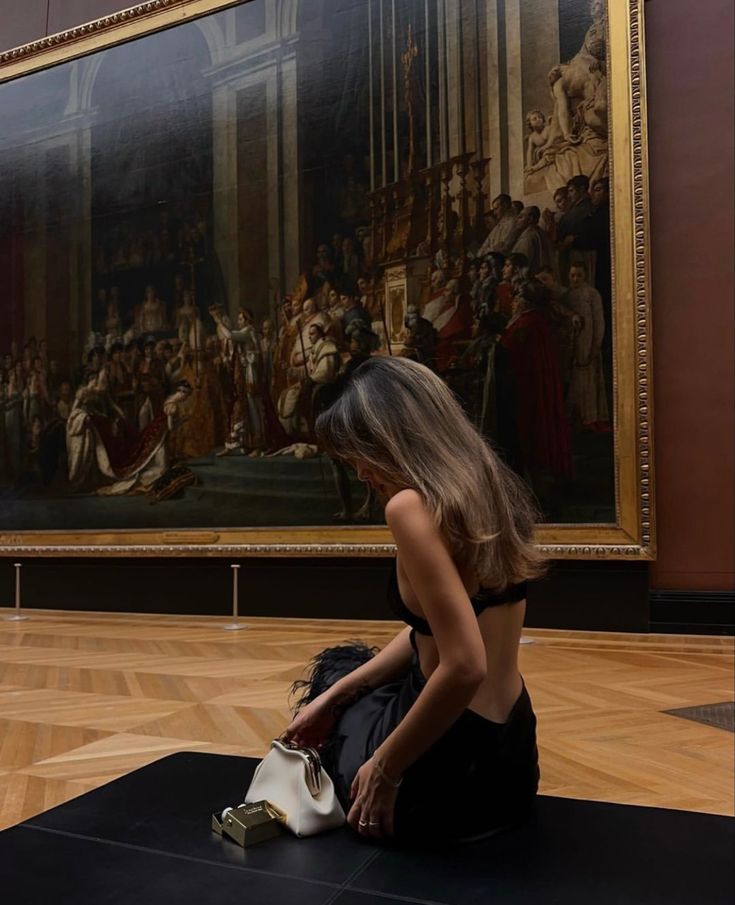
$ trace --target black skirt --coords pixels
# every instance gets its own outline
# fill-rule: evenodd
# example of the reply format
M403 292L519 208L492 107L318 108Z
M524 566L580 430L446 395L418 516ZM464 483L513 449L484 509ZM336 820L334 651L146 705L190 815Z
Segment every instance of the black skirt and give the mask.
M397 843L426 845L474 841L526 820L532 812L539 781L536 720L525 684L505 724L495 723L466 708L452 726L406 770L397 797L394 823ZM352 804L348 795L356 773L406 715L426 684L415 649L410 669L402 679L378 688L361 697L343 713L321 752L323 766L334 782L336 793L347 814ZM301 703L307 703L375 654L360 642L327 649L313 660L310 680L296 684L306 690Z

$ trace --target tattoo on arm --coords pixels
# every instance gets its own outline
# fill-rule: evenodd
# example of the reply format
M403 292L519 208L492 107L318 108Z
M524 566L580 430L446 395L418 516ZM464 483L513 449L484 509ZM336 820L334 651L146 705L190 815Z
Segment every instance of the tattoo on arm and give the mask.
M338 694L331 704L332 712L335 717L340 717L349 707L368 694L373 690L368 683L364 682L354 689Z

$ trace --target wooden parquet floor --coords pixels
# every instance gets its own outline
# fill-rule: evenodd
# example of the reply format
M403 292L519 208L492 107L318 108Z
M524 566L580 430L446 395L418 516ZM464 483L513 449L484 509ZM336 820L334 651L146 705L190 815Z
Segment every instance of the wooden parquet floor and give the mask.
M398 623L251 618L242 632L223 631L227 619L34 611L28 622L0 622L0 828L8 827L168 754L187 750L261 757L290 719L286 690L316 651L355 637L382 647L400 627ZM710 637L597 634L534 630L526 633L535 643L521 647L521 667L538 715L543 792L547 794L733 815L734 734L666 714L664 710L733 700L733 639Z

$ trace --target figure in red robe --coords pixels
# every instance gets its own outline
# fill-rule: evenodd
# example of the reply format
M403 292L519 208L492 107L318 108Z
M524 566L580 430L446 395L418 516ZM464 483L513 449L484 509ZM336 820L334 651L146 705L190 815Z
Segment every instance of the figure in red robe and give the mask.
M459 291L459 285L457 279L451 279L444 288L443 294L424 308L423 317L430 321L437 335L435 354L436 369L439 374L445 373L462 350L461 344L468 342L472 336L472 312L470 300Z
M500 340L506 371L504 384L510 392L499 403L506 414L506 434L512 438L509 444L515 467L531 472L540 470L557 478L572 478L572 462L569 425L565 415L562 385L554 342L546 310L549 300L548 289L532 280L521 287L514 314ZM498 437L502 445L506 445L504 437ZM507 406L512 398L512 412Z

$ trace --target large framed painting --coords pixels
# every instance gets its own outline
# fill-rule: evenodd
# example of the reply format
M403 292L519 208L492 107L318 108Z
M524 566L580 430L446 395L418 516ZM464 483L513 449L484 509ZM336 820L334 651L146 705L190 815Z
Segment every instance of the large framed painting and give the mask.
M340 391L347 373L370 355L409 356L434 369L458 396L468 415L510 465L530 483L543 513L538 539L556 557L652 557L654 545L644 71L642 0L157 0L0 55L0 555L385 554L392 550L380 506L345 466L321 453L314 436L315 417Z

